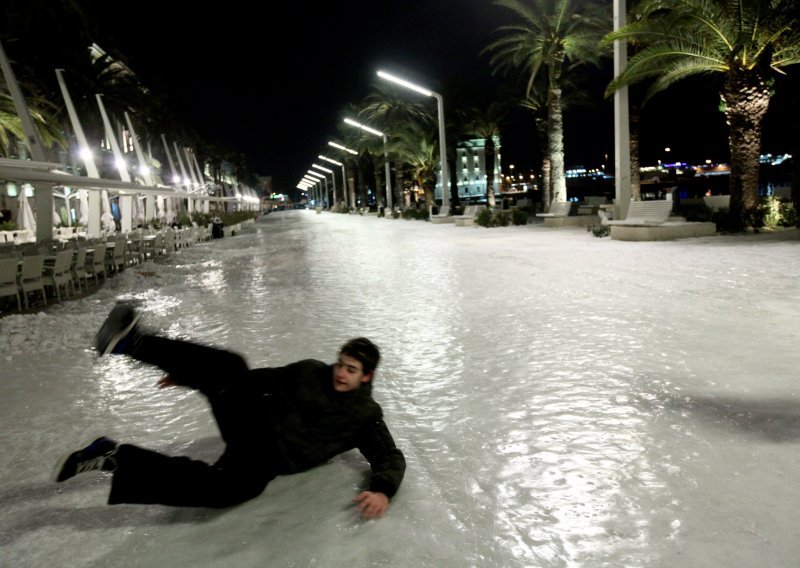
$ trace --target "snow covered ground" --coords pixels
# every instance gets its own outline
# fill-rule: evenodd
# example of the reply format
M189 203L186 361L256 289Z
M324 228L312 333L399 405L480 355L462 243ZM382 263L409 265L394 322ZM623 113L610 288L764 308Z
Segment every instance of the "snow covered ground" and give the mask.
M127 270L92 295L31 314L0 319L0 565L11 567L89 566L350 567L794 567L800 555L800 399L798 333L800 317L800 231L632 244L596 238L582 229L547 229L539 225L490 229L289 210L267 216L243 234L195 246L164 260ZM276 478L259 498L224 511L105 504L109 475L95 471L56 485L48 480L59 455L99 433L164 451L213 460L222 449L204 400L193 391L154 388L160 372L122 357L97 358L89 349L94 333L117 298L138 299L145 324L164 333L232 348L246 355L251 366L282 365L308 356L332 362L340 345L352 336L367 335L382 348L384 358L373 391L408 462L407 476L385 519L361 521L349 502L363 484L367 465L356 451L303 474Z

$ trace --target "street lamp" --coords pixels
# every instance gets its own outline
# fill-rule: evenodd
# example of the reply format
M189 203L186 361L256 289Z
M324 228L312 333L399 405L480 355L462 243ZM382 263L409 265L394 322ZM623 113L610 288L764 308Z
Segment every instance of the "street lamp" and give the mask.
M389 81L424 95L434 97L437 102L441 169L442 193L442 205L449 208L449 180L447 168L446 155L445 125L444 116L443 98L440 94L382 71L378 71L377 75L381 78Z
M335 178L333 170L327 168L314 163L312 163L312 168L316 168L324 172L331 174L333 183L333 202L336 203L336 187ZM326 199L327 197L327 180L326 182Z
M329 163L342 167L342 181L343 191L342 189L343 196L342 201L346 201L345 195L346 181L345 167L344 163L337 161L323 155L318 155L318 158ZM335 176L332 176L334 181L334 192L336 191L335 184Z
M350 207L355 208L355 196L353 192L348 191L349 189L346 178L342 181L345 189L342 190L346 197L346 205ZM358 155L358 152L343 145L332 141L327 142L330 146L353 155ZM343 169L343 176L344 174L344 167Z
M344 122L350 125L358 128L371 134L382 137L384 150L386 184L387 204L389 211L393 209L392 191L390 179L390 167L388 155L388 143L386 134L349 118L345 118Z
M307 175L317 183L324 182L324 190L327 194L327 181L325 177L321 174L310 169L307 171ZM317 191L317 195L319 199L320 206L323 206L324 201L322 198L322 187L321 185Z

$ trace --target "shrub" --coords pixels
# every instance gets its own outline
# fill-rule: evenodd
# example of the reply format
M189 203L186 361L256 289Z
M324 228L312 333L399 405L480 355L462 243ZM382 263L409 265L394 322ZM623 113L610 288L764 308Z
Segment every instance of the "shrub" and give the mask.
M511 222L511 216L509 212L505 211L498 211L495 215L493 221L494 226L499 226L503 227L508 226Z
M15 222L9 221L1 223L0 224L0 230L5 231L14 231L19 229L18 225Z
M400 217L401 213L399 210L395 209L393 211L392 209L391 215L393 219L397 219Z
M791 202L782 203L782 218L781 225L787 227L800 227L800 217L793 203Z
M688 204L680 203L676 208L676 214L684 217L688 222L705 222L711 220L711 209L704 204L706 203L692 204Z
M201 227L206 226L212 222L212 215L209 213L198 212L194 212L191 216L191 220Z
M527 225L529 217L527 212L523 210L519 209L512 209L511 216L513 224L518 226L521 225Z
M488 228L493 226L493 214L492 209L486 208L477 213L476 220L479 225Z

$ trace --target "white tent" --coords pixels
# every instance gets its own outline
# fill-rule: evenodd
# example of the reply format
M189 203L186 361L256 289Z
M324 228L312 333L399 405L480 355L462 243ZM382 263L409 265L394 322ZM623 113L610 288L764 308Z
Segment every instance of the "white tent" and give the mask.
M25 187L23 186L18 195L18 208L17 223L21 229L26 229L35 235L36 233L36 220L29 202L28 201Z
M88 191L83 189L79 190L80 214L78 221L78 223L84 227L87 227L89 223L89 204Z
M116 230L116 226L111 209L110 201L107 190L101 190L101 222L103 229L108 232L112 232Z

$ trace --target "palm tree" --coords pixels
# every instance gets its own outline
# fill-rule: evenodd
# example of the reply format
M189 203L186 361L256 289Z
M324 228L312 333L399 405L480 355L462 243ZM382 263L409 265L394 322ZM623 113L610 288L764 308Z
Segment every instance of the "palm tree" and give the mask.
M20 151L19 144L23 144L30 151L21 122L11 96L6 93L0 93L0 155L10 157ZM66 142L56 120L53 118L54 106L46 100L36 97L25 97L32 120L40 135L45 149L56 147L66 148ZM0 90L6 89L4 83L0 80Z
M507 111L507 102L501 99L490 102L485 112L473 111L474 117L472 121L472 132L484 140L484 149L486 190L487 204L491 207L495 207L494 174L496 157L495 138L500 136L500 128Z
M409 123L418 122L425 124L433 124L434 116L430 108L424 101L411 99L405 89L401 92L399 88L382 82L374 84L371 91L364 99L358 118L386 133L390 149L396 132L404 129ZM400 197L403 181L403 163L398 159L394 160L395 180L393 187L393 203L401 203ZM398 156L390 151L390 158Z
M547 125L548 153L552 167L551 174L554 200L566 200L566 182L564 168L563 120L562 111L562 83L566 67L587 62L595 62L599 59L598 41L608 28L594 4L586 4L579 10L578 0L532 0L528 3L521 0L496 0L495 4L509 9L520 19L520 23L500 27L497 31L505 35L492 43L484 51L493 52L490 62L496 73L521 70L527 81L526 96L530 93L533 83L540 73L546 73L548 118Z
M533 114L534 126L540 146L539 150L542 158L538 173L539 187L542 192L542 201L546 210L551 201L552 189L551 181L552 177L551 157L548 151L548 131L547 92L546 88L538 88L534 85L525 98L520 101L520 106Z
M438 136L434 136L430 129L419 123L409 122L397 131L391 146L392 152L398 155L400 159L408 165L414 181L423 188L425 195L425 203L428 207L435 205L434 194L436 182L436 174L439 162Z
M797 30L798 21L795 0L678 0L668 3L657 0L643 0L638 7L639 18L617 31L607 35L603 42L608 43L618 39L641 42L646 46L632 57L624 71L608 86L607 95L627 85L649 78L656 78L647 93L650 97L684 78L700 75L717 75L723 78L720 94L729 129L729 144L731 156L731 210L746 224L752 224L758 205L759 158L763 119L768 109L775 74L800 61L800 36Z

